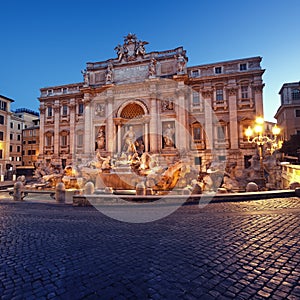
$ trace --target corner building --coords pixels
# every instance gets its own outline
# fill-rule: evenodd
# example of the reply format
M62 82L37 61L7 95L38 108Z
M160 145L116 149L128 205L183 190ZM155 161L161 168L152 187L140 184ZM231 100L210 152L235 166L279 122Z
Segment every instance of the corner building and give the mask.
M161 163L166 165L181 156L188 154L191 164L199 165L204 172L212 161L225 160L229 164L235 163L240 170L248 166L248 161L255 152L255 146L248 143L244 135L245 128L252 125L257 115L263 116L263 83L262 76L264 72L261 67L261 56L189 67L186 52L182 47L170 50L147 53L145 45L149 42L139 40L134 34L127 34L122 45L116 46L117 57L100 62L87 63L85 70L82 71L84 82L52 87L42 88L40 98L40 140L39 159L48 162L53 162L65 166L71 163L85 162L94 158L97 152L103 157L118 155L129 150L126 146L126 136L128 131L134 132L135 147L138 152L147 152L158 157Z

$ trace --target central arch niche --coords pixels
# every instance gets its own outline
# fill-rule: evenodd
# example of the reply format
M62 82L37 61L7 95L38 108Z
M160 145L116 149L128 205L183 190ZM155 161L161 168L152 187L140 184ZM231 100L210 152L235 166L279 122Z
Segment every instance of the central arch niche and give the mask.
M139 100L134 101L126 102L121 105L118 110L117 114L116 123L117 127L118 143L118 152L122 152L126 151L125 139L126 134L131 128L135 134L135 139L136 149L140 154L145 151L148 151L149 146L148 130L148 118L145 116L149 115L148 110L146 106L143 102Z
M136 103L130 103L124 107L121 112L120 117L125 119L129 119L142 118L145 113L143 108L138 104Z

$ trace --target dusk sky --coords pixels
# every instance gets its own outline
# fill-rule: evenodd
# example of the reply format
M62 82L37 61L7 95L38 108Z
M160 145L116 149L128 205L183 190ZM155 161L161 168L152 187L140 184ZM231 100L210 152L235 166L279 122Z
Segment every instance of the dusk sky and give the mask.
M256 56L262 56L262 67L266 69L263 79L265 84L264 93L264 106L265 118L271 122L280 104L278 92L284 83L300 81L300 0L291 0L213 1L209 0L179 1L104 1L97 0L73 1L56 0L45 1L1 1L0 7L1 11L0 82L0 94L15 100L11 109L24 107L38 111L40 88L83 81L81 71L86 67L86 63L105 60L116 57L115 46L123 43L123 37L130 32L136 34L138 38L150 42L146 47L146 52L167 50L182 46L187 50L188 66L204 64Z

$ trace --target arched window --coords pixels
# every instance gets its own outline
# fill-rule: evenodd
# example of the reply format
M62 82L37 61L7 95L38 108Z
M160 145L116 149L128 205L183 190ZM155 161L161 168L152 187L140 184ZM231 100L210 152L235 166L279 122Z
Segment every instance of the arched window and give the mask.
M205 149L205 135L204 130L202 126L199 122L195 122L191 125L192 133L191 131L192 139L192 145L193 149L194 147L200 149Z
M53 144L53 138L54 132L52 131L47 131L45 134L45 146L47 147L51 147Z

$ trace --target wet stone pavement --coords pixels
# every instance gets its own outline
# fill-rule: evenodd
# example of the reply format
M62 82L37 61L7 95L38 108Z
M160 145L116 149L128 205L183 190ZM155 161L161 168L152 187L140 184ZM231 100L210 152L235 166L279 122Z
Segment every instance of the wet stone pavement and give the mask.
M16 204L10 200L0 200L0 299L174 299L300 299L300 250L299 233L300 198L286 198L232 203L212 203L200 209L198 205L183 206L170 215L154 222L139 224L125 223L109 218L92 207L74 207L67 205L25 202Z

